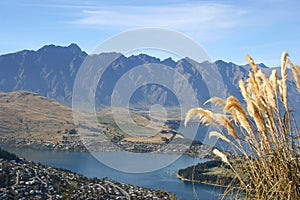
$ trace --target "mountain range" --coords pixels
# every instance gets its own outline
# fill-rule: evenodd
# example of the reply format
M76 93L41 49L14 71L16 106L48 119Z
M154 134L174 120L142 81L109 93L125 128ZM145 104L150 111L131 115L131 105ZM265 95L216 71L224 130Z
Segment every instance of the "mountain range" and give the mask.
M72 95L73 87L76 75L82 64L88 56L87 52L82 51L78 45L74 44L65 47L52 45L45 45L37 51L25 50L0 56L0 92L7 92L25 90L34 92L42 96L52 99L69 106L72 104ZM250 65L238 65L231 62L225 62L221 60L212 63L207 61L200 63L188 58L185 58L175 61L170 58L164 60L151 56L145 54L133 55L127 57L118 53L110 52L110 54L115 55L117 59L110 63L97 84L96 99L99 105L110 103L113 89L117 83L124 74L129 73L128 77L133 77L131 81L137 81L136 77L130 74L132 69L141 65L154 64L167 66L184 76L192 87L198 100L202 103L207 100L210 96L206 83L208 83L210 78L209 74L204 73L200 74L199 71L204 71L214 65L220 73L220 80L214 80L216 89L220 83L224 84L223 92L226 96L233 95L241 99L238 86L238 80L247 78L250 69ZM132 95L129 103L143 106L157 103L169 106L177 106L180 102L171 90L179 91L181 86L175 77L170 77L175 80L171 83L173 88L170 89L155 83L146 84L137 89ZM289 92L292 97L294 104L299 106L300 98L294 87L289 87ZM280 69L278 68L269 68L262 64L258 65L265 73L270 74L273 69ZM290 76L289 85L294 86L292 76ZM162 77L170 78L165 73ZM298 110L297 106L292 109ZM198 70L194 70L196 65ZM148 71L151 72L151 66Z

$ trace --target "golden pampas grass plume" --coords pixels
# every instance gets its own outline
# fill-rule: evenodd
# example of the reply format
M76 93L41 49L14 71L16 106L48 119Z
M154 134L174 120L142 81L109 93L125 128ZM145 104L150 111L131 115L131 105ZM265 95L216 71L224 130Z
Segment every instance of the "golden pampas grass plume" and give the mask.
M229 165L230 165L229 161L224 153L223 153L217 149L213 149L213 153L217 156L220 157L223 162Z

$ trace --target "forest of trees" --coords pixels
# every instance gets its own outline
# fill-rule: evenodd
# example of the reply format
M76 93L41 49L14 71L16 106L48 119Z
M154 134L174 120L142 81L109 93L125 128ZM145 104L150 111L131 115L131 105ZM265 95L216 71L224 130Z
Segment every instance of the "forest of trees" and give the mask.
M19 161L20 159L14 154L4 150L0 148L0 159L7 160L12 160Z
M222 161L218 160L212 160L204 163L198 163L197 165L188 167L184 169L180 169L178 172L178 175L183 178L192 181L198 182L215 184L220 185L228 185L233 180L231 177L227 177L218 175L210 174L206 174L211 168L224 166L225 168L230 167L225 165Z

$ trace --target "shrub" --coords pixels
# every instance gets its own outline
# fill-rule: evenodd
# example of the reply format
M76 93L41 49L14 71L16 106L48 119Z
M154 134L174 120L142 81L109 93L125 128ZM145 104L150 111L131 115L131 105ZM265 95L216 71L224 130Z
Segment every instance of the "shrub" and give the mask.
M300 67L293 64L288 57L288 53L283 52L281 62L281 79L277 75L275 68L269 78L255 65L253 59L249 56L246 57L252 68L248 80L239 80L239 87L245 102L245 109L236 97L231 96L224 100L216 97L209 99L206 103L211 102L223 107L224 113L214 113L209 110L198 108L191 109L186 115L185 124L194 116L198 116L202 123L211 124L219 128L220 132L211 132L209 137L216 137L227 142L236 154L242 154L234 159L240 164L234 166L232 160L228 160L225 154L215 149L213 152L231 167L234 172L239 183L238 185L230 184L224 194L224 197L230 194L239 198L252 199L300 199L300 179L299 156L299 132L296 121L293 116L289 106L287 87L287 66L289 65L293 73L298 91L300 91ZM225 131L221 131L223 127Z

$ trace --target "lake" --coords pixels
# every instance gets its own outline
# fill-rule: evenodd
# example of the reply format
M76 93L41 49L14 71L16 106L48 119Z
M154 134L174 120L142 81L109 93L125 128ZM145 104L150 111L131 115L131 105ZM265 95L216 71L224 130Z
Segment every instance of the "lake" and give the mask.
M211 200L218 199L217 195L219 194L222 189L221 188L197 183L183 182L176 177L177 170L197 163L206 161L206 159L193 158L189 156L184 155L168 166L152 172L142 173L128 173L119 171L111 168L103 164L93 157L90 153L80 152L53 151L49 150L38 150L26 148L0 147L16 154L20 157L54 167L67 169L84 175L88 177L96 177L100 178L107 177L116 181L128 183L156 189L164 189L176 194L177 199L184 199L188 200L197 199L205 200L207 199ZM177 156L173 155L159 154L155 154L157 160L166 159L166 156L172 158ZM116 155L123 152L101 152L107 156L116 157Z

